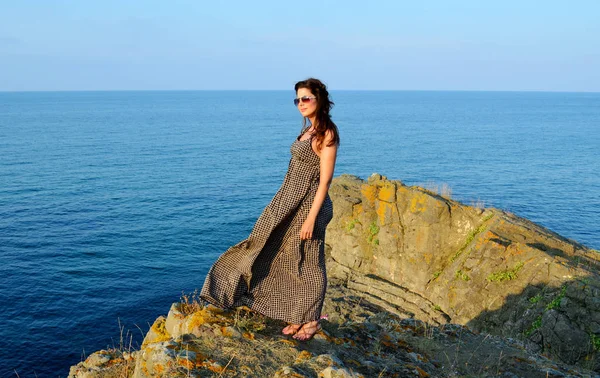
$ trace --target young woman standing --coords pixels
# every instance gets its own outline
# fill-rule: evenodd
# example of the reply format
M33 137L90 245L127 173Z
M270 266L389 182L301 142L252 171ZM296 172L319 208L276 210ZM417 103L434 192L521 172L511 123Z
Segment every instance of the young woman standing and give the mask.
M333 105L326 87L321 81L311 78L295 84L296 97L294 102L303 117L303 128L291 147L291 159L282 185L260 216L248 238L233 246L220 256L208 273L201 294L202 298L219 307L230 308L245 305L269 317L286 321L290 324L282 332L299 340L309 340L317 331L327 284L324 250L325 230L333 215L333 207L328 191L333 175L340 138L338 131L329 114Z

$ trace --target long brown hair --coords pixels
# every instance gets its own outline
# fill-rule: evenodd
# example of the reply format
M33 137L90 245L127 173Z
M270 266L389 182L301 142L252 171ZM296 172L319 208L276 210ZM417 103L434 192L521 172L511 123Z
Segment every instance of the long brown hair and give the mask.
M323 142L325 138L325 134L329 129L333 134L333 138L327 146L339 145L340 141L338 129L334 122L331 120L330 111L334 104L335 103L330 100L326 85L319 80L314 78L310 78L305 80L297 82L295 85L296 94L300 88L307 88L316 97L317 105L316 112L315 125L313 125L317 142L317 149L321 150ZM305 132L307 128L307 117L303 117L303 126L301 134Z

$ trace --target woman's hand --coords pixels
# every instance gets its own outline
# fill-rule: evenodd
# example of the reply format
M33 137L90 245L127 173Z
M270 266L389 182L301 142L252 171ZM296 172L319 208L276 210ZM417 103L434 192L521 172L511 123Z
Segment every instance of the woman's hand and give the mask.
M309 216L304 222L301 229L300 235L300 239L303 240L311 239L313 234L315 224L315 220L310 217Z

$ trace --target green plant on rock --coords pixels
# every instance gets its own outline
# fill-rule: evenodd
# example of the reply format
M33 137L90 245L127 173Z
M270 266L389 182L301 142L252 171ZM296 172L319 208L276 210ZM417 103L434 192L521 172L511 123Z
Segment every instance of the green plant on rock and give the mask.
M434 310L440 312L442 311L440 306L439 305L435 305L434 308Z
M494 216L494 212L490 212L489 214L485 216L482 220L482 222L485 222L490 219Z
M360 223L358 219L354 219L352 220L346 224L346 231L349 232L354 229L357 223Z
M595 351L600 351L600 336L596 335L597 334L590 333L590 339L592 346Z
M540 328L542 324L542 317L540 314L534 321L529 329L527 329L524 333L524 335L528 337L529 336L536 330Z
M440 275L441 275L442 271L436 271L433 275L433 280L437 279Z
M266 324L265 319L262 315L253 313L247 312L243 310L237 309L234 318L234 326L243 331L248 332L258 332L266 328Z
M467 236L462 246L451 258L451 262L453 262L462 254L469 244L473 241L476 236L485 230L487 226L486 222L494 216L494 212L490 212L489 214L485 216L482 220L482 224L477 228L471 231Z
M461 271L463 270L457 270L455 273L455 277L458 278L462 279L464 281L469 281L470 279L470 277L465 273Z
M379 245L379 239L374 237L378 234L380 230L379 226L377 226L375 222L372 222L369 226L368 231L368 235L367 239L369 243L371 243L375 245Z
M552 300L546 307L547 310L550 310L559 307L561 301L564 297L566 293L566 285L563 285L560 292L557 297Z
M517 274L520 269L524 266L524 262L519 262L519 263L515 265L512 269L499 272L490 274L487 278L488 281L493 282L501 282L505 281L512 280L518 277Z
M528 301L533 304L535 304L542 300L542 296L541 293L539 293L533 297L529 298Z

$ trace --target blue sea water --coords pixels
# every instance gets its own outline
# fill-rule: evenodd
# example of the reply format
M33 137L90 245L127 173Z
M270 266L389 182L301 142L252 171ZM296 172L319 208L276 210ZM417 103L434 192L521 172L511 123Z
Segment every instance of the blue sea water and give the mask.
M0 332L0 376L67 376L69 367L97 349L120 345L120 323L132 336L135 347L156 317L167 312L171 303L202 285L206 271L221 252L247 236L259 214L280 185L289 160L289 147L301 126L301 119L292 103L293 91L133 91L129 92L72 92L0 93L0 303L3 322ZM355 91L353 91L331 91L334 102L333 117L342 135L335 175L350 173L365 178L375 171L410 185L438 186L446 183L452 190L452 197L468 204L479 202L516 213L593 248L600 249L600 93Z

